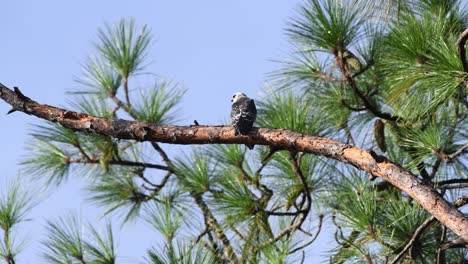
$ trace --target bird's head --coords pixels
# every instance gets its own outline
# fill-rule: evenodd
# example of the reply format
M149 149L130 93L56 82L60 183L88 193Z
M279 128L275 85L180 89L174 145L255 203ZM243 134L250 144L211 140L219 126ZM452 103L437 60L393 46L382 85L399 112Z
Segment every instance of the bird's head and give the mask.
M244 93L240 92L236 92L232 97L231 102L235 103L236 102L241 98L246 97L247 97Z

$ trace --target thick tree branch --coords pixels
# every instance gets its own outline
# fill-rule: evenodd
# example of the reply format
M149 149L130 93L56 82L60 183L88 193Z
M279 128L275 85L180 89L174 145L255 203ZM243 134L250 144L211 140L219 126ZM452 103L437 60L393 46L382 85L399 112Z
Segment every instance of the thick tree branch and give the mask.
M59 123L63 126L72 130L124 139L140 141L152 141L175 144L244 144L267 145L276 149L310 153L327 157L352 165L376 177L380 177L405 192L442 223L462 238L468 241L468 217L464 215L448 202L428 184L419 179L409 171L383 157L373 157L368 151L346 144L325 138L310 136L283 129L254 128L249 136L234 136L234 129L230 126L183 126L159 125L143 122L130 121L119 119L106 119L66 110L52 106L40 104L21 94L19 90L14 92L0 83L0 98L12 106L14 110L19 111L50 121Z

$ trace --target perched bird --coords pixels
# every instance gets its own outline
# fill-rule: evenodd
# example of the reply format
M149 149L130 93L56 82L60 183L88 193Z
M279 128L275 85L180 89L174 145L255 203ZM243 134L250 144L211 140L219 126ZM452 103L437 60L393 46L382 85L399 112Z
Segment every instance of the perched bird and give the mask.
M257 112L254 100L247 97L244 93L238 92L232 96L231 102L233 102L230 117L231 121L231 125L235 128L235 135L247 135L251 129L256 119ZM254 145L246 145L249 149L253 149Z

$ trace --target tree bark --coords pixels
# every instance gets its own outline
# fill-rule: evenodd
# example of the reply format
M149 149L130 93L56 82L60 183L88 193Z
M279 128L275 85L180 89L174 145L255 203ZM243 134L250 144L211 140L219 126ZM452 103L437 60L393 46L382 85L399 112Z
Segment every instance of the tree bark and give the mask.
M12 106L11 112L20 111L52 122L56 122L67 128L77 131L102 135L122 139L141 141L153 141L172 144L240 144L267 145L275 149L304 152L327 157L352 165L359 169L367 172L376 177L380 177L405 192L426 210L443 224L466 241L468 241L468 218L454 206L448 202L431 186L425 183L407 170L383 157L376 155L360 148L325 138L306 135L283 129L253 128L250 135L235 136L233 126L186 126L160 125L144 122L131 121L119 119L106 119L38 103L23 95L16 87L14 92L0 83L0 98Z

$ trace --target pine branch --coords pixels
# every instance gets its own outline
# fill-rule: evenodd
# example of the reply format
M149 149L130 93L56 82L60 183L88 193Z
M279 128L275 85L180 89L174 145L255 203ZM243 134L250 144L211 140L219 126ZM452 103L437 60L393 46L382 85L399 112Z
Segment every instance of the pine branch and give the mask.
M406 253L413 245L417 240L425 229L426 229L437 219L433 216L432 216L427 219L414 231L413 235L410 239L406 245L394 259L389 263L391 264L399 263L398 262ZM458 199L453 203L455 207L461 207L468 203L468 195L464 195L466 196L463 196ZM466 246L466 241L462 238L460 238L459 242L462 241L464 242L463 246ZM442 250L449 248L448 246L447 248L443 248ZM448 243L451 245L453 244ZM461 243L457 244L458 245Z
M322 226L323 222L324 215L320 215L319 218L319 220L317 230L315 234L312 238L311 240L304 244L289 251L288 254L293 254L296 252L305 248L314 242L317 238L321 231Z
M391 114L384 112L380 112L368 99L365 94L362 93L357 86L357 85L347 66L345 59L340 56L336 52L335 57L338 65L341 71L347 82L351 87L356 96L360 98L364 105L366 109L370 111L371 113L377 117L388 120L395 121L399 119L399 117L391 115Z
M0 83L0 97L16 110L53 122L57 122L63 126L72 130L109 136L120 139L126 139L140 141L153 141L174 144L245 144L266 145L281 150L290 150L298 152L310 153L327 157L352 165L376 177L380 177L405 192L433 216L459 236L468 240L468 217L464 215L448 202L428 184L419 179L409 171L383 157L376 159L368 151L346 144L325 138L306 135L283 129L252 128L252 134L244 136L235 136L232 126L186 126L158 125L145 122L130 121L119 119L107 119L70 111L47 105L40 104L22 95L19 91L14 92Z
M389 264L396 264L401 258L405 256L407 252L413 245L418 239L424 230L426 230L436 219L436 218L432 216L427 219L414 231L413 235L407 243L406 245L399 253Z
M204 217L206 227L213 230L216 236L220 241L223 246L224 255L230 262L234 264L238 263L238 259L230 242L223 230L203 199L201 194L191 193L191 196L194 198L195 202L201 210Z
M289 160L290 158L292 168L299 180L303 186L303 191L305 195L307 204L305 209L302 209L303 205L300 206L300 213L295 215L291 222L291 224L280 231L276 235L265 242L258 247L258 249L261 249L268 245L274 243L283 237L290 234L296 230L300 229L307 217L310 212L311 206L312 201L308 185L299 165L298 158L295 152L290 151Z

